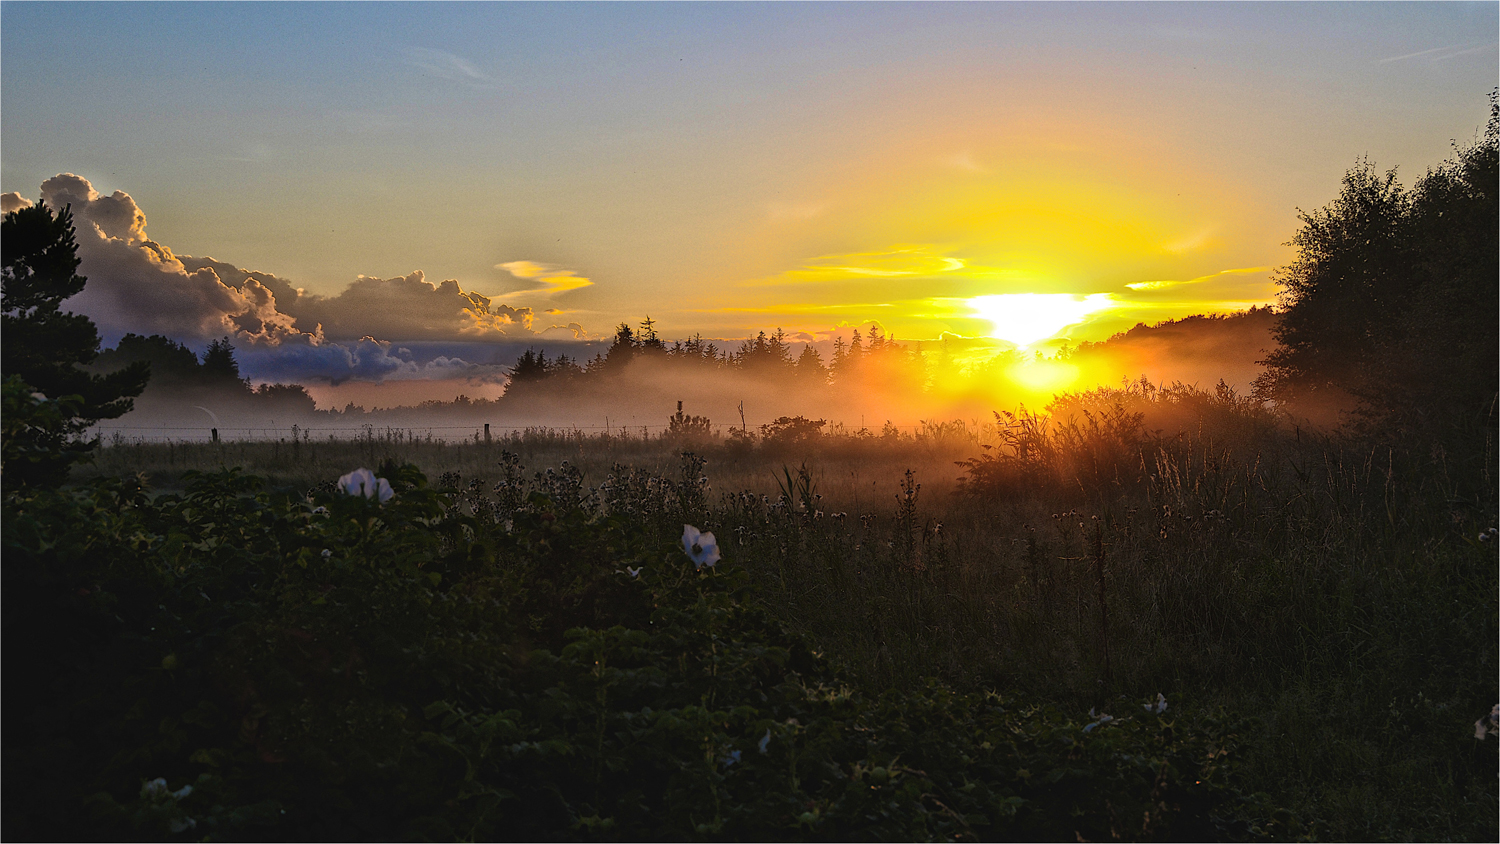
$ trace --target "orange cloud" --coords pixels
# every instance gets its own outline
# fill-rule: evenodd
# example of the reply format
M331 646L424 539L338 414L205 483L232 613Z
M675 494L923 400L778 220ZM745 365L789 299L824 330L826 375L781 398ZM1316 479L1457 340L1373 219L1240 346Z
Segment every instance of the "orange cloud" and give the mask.
M506 296L533 295L552 296L593 285L592 280L577 275L575 271L530 261L521 260L497 264L494 268L505 270L515 277L525 281L536 282L538 286L509 292L501 295Z

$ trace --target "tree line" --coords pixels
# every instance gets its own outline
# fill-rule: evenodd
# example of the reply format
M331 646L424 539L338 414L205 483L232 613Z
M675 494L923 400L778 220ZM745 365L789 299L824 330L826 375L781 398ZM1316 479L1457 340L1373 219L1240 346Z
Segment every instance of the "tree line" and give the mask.
M828 363L810 342L794 357L792 343L780 327L770 334L763 331L734 348L722 348L698 334L669 344L658 336L653 320L648 316L635 328L623 322L618 325L610 347L584 362L561 353L550 359L544 349L528 348L510 369L506 396L526 395L543 385L552 388L607 378L623 372L631 363L651 361L700 370L744 373L789 383L822 386L855 380L868 370L921 372L921 353L885 336L877 324L871 324L865 334L854 328L850 342L835 337L832 359Z

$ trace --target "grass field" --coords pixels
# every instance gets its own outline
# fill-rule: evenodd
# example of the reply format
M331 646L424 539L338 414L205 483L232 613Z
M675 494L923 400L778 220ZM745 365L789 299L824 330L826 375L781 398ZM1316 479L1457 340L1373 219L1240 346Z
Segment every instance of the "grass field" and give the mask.
M795 443L695 442L620 438L535 430L484 443L447 444L391 432L354 441L120 445L103 448L90 471L106 475L144 473L158 490L179 488L183 472L241 465L277 486L311 489L359 466L409 462L459 496L473 515L500 518L533 490L580 501L589 510L665 522L678 512L716 533L726 556L750 570L763 607L812 639L870 690L915 689L932 676L963 690L993 690L1082 709L1161 694L1186 706L1221 705L1255 720L1246 767L1254 786L1303 817L1307 833L1327 839L1492 840L1496 837L1496 753L1492 741L1475 741L1473 726L1497 698L1496 548L1479 537L1497 519L1493 451L1452 459L1436 448L1414 454L1370 441L1309 436L1231 394L1136 388L1078 396L1048 418L1021 414L982 428L955 423L904 436L823 437Z

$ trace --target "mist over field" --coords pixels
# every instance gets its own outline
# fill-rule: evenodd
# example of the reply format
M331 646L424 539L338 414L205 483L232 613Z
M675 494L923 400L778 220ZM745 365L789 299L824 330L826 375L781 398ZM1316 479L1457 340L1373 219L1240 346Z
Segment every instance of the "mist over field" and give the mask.
M745 425L752 432L785 416L826 421L825 433L880 432L887 424L908 433L926 423L961 421L977 428L991 424L993 411L1042 410L1059 394L1118 386L1144 378L1155 385L1183 384L1210 390L1220 382L1246 396L1272 339L1276 316L1267 308L1239 314L1190 318L1131 329L1106 341L1068 347L1048 358L1012 353L970 355L966 361L942 344L898 344L831 379L826 372L800 373L790 356L802 350L790 343L785 359L763 366L727 359L708 360L664 352L638 354L610 369L517 385L459 379L423 383L443 397L412 404L390 404L407 384L363 382L366 399L329 407L313 398L334 386L315 383L303 393L266 384L259 394L230 385L183 384L164 378L150 384L131 412L98 428L103 435L145 439L203 439L211 426L248 437L288 437L290 427L348 437L366 426L403 428L440 438L466 439L487 422L494 433L536 427L659 436L681 401L684 414L708 419L715 437ZM129 355L105 355L103 366L117 365ZM345 381L346 396L356 387ZM600 355L609 349L593 344Z

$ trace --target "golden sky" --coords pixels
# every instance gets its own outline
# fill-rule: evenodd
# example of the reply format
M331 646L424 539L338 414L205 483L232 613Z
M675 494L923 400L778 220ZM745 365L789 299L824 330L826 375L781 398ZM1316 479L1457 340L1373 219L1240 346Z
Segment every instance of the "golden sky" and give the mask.
M34 202L42 183L65 172L85 180L55 195L137 207L151 221L105 245L164 246L179 264L120 253L118 266L156 264L131 276L90 246L100 286L116 275L158 287L96 292L90 305L107 339L126 330L161 330L200 346L218 331L240 331L265 346L290 330L303 350L340 348L358 377L405 368L393 361L366 371L378 345L420 340L573 341L651 316L664 337L741 338L780 327L802 339L875 322L904 341L949 335L1096 340L1139 323L1274 302L1273 269L1288 262L1299 209L1323 206L1361 156L1413 179L1481 127L1497 76L1495 3L541 4L5 4L2 190Z

